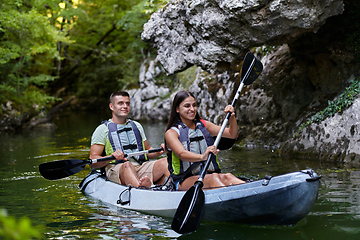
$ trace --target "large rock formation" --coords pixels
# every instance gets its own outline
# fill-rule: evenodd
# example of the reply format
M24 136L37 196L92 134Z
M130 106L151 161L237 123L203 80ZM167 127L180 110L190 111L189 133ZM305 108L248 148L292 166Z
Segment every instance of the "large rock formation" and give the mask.
M251 1L235 0L188 0L180 1L174 0L169 3L161 10L153 14L150 20L145 24L142 36L143 40L151 43L158 51L157 59L170 74L183 70L192 65L200 66L205 70L212 72L217 71L223 72L232 62L241 59L246 49L267 44L278 45L292 41L305 32L316 32L325 22L327 18L343 13L343 0L313 0L309 1L275 0L255 0Z
M245 89L240 99L237 114L240 129L240 139L247 144L264 144L280 148L279 153L284 154L299 152L327 159L344 160L359 160L360 153L355 145L360 141L358 136L360 116L354 113L359 104L356 100L353 107L318 124L311 124L300 132L299 138L293 138L294 133L298 131L299 127L317 112L323 110L327 105L328 100L332 100L341 93L350 81L360 76L360 65L356 57L356 48L349 46L356 43L356 38L350 42L347 38L359 30L353 22L360 7L356 0L315 0L311 1L273 0L257 0L251 1L231 0L187 0L183 1L172 1L161 10L154 14L144 28L142 38L158 49L157 59L169 74L181 71L192 65L200 66L196 80L190 88L200 102L199 109L202 116L219 124L224 115L219 114L230 100L239 81L238 72L241 60L248 49L264 45L276 46L275 50L268 53L261 60L264 65L264 70L260 77L249 89ZM259 52L257 57L262 57L263 52Z

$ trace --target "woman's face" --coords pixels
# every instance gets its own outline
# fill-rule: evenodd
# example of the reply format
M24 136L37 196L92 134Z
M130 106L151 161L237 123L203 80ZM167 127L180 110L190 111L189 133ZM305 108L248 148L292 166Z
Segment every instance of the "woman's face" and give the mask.
M179 115L182 121L187 120L194 120L195 117L197 112L197 108L195 99L191 96L185 98L176 109L176 112L180 114Z

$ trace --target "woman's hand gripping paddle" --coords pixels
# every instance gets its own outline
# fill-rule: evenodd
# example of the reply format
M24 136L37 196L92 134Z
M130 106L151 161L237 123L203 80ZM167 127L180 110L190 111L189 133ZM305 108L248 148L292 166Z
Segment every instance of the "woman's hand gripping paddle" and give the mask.
M201 173L199 179L195 183L184 195L179 205L175 214L171 225L172 229L178 233L183 234L190 233L196 231L200 224L202 217L205 204L205 197L204 193L202 189L203 185L203 180L210 163L210 160L213 154L210 154L204 167L203 171ZM241 76L242 80L234 98L231 105L234 107L239 97L241 92L244 85L249 85L254 82L261 72L263 68L262 63L257 59L256 59L252 53L248 52L245 57L242 65ZM232 113L228 112L224 121L216 138L214 145L217 147L220 141L222 135Z
M55 180L67 177L75 174L79 172L84 169L87 164L92 164L97 162L101 162L111 160L116 160L113 156L106 157L97 159L87 160L71 159L55 161L51 162L43 163L39 165L39 171L43 177L49 180ZM163 151L162 147L161 148L153 149L142 151L131 153L124 156L125 157L130 157L150 153Z

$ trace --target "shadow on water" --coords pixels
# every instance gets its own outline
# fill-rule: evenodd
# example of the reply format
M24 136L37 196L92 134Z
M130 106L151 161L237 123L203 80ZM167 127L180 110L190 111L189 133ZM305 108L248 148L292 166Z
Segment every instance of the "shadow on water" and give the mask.
M4 134L0 136L0 207L8 210L9 214L17 218L27 215L35 226L42 227L42 231L45 237L51 239L211 239L342 239L360 239L360 204L359 195L360 171L351 167L331 165L316 159L308 159L304 160L276 157L272 150L262 149L247 150L235 145L231 150L221 151L219 155L223 172L229 172L254 179L260 179L267 175L277 175L309 168L313 169L322 176L319 197L309 215L293 226L253 226L245 225L234 222L223 222L219 223L207 222L202 223L197 231L191 234L181 236L173 231L170 226L172 219L166 219L121 209L117 207L108 205L84 195L79 191L78 184L88 174L89 167L73 176L55 181L50 181L42 178L38 171L39 163L73 158L82 159L87 159L89 154L91 134L102 119L106 119L107 115L78 114L56 119L56 128L37 129L33 131L20 134ZM164 123L143 123L151 146L158 147L163 141Z

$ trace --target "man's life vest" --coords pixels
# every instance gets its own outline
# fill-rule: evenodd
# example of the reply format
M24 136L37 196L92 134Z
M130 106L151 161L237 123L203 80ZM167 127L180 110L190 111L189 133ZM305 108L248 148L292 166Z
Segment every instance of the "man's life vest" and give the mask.
M199 154L203 154L208 146L212 146L214 143L214 139L201 121L195 121L196 126L195 129L191 129L183 123L181 122L176 126L179 131L179 140L182 144L186 150ZM168 156L169 170L174 181L180 180L180 183L188 177L199 174L204 166L206 161L198 162L193 162L183 161L173 152L169 150ZM218 162L217 157L213 155L209 166L206 172L221 172L220 166Z
M108 126L109 131L108 135L113 151L120 150L125 154L133 153L134 152L143 151L145 148L140 132L136 125L132 120L128 119L126 125L119 125L110 121L105 121L104 124ZM146 154L132 157L140 164L148 160ZM122 160L117 160L116 163L122 163Z

